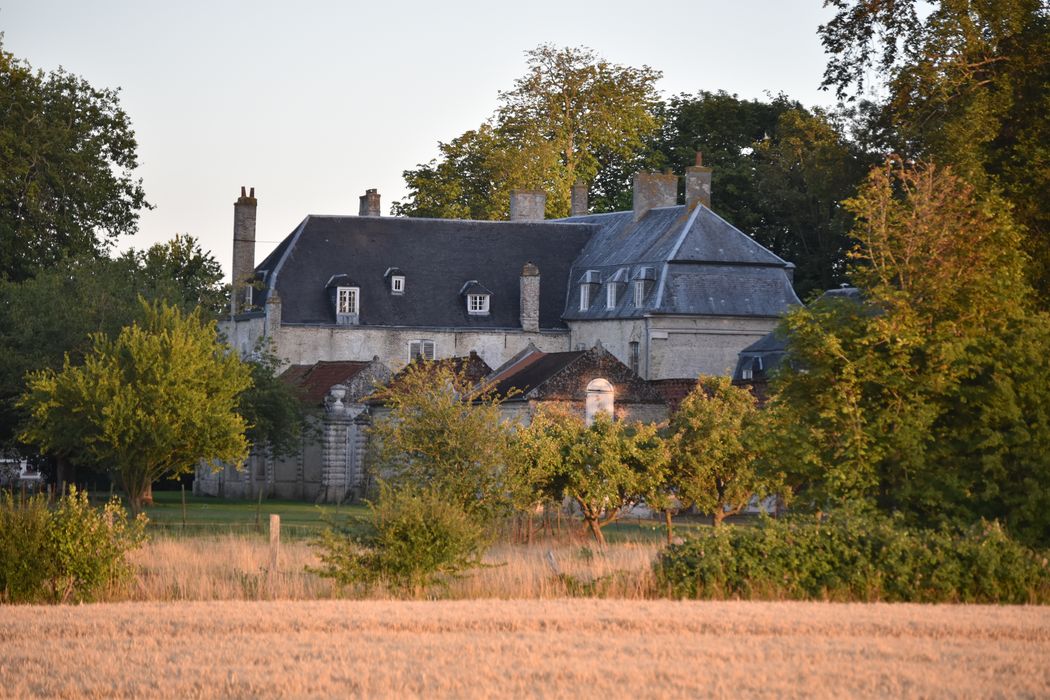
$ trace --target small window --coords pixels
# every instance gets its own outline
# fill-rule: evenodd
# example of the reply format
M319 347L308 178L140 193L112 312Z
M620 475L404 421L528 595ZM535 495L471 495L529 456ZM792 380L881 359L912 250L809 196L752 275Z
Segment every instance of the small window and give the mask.
M582 284L580 287L580 305L579 310L584 311L588 310L590 306L590 284Z
M634 283L634 306L638 308L643 306L645 294L645 280L638 279Z
M606 379L598 378L590 382L586 388L585 417L587 425L592 425L597 414L604 413L612 417L614 416L614 391L612 386Z
M397 295L404 294L405 284L405 276L391 276L391 293Z
M485 294L468 294L468 313L472 315L487 315L489 312L489 295Z
M337 314L359 314L359 287L339 287L337 291Z
M431 360L435 360L435 343L430 340L420 340L410 342L410 362L418 359Z
M606 285L607 292L606 299L606 307L609 309L613 309L616 307L618 299L618 283L610 283Z
M640 360L640 343L637 341L631 341L629 344L629 364L630 368L635 374L639 374Z

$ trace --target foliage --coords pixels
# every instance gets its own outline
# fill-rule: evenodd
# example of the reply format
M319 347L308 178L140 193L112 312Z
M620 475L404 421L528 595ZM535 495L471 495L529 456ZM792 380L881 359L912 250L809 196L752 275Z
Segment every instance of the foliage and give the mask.
M1015 534L1035 544L1047 544L1046 484L1050 459L1039 446L1050 444L1050 408L1045 387L1050 364L1050 319L1027 307L1032 294L1024 282L1018 231L1000 198L983 195L949 171L927 166L912 167L893 160L873 171L858 196L848 203L857 218L855 264L849 275L863 294L862 301L831 297L788 315L783 325L789 338L789 366L803 371L782 371L771 407L773 432L784 464L792 467L796 487L809 488L808 504L819 509L833 503L866 500L888 510L899 510L921 523L972 522L979 516L1007 521Z
M440 157L404 174L410 198L393 206L393 214L450 218L506 219L510 188L542 189L548 193L547 214L552 217L569 215L571 186L578 180L591 181L607 162L620 162L643 150L645 139L657 130L655 83L661 74L648 67L634 68L612 64L588 48L559 48L547 43L527 52L528 66L526 74L515 81L514 89L501 93L497 113L478 129L466 132L449 143L439 144Z
M104 467L118 473L136 510L151 499L151 483L161 477L191 471L200 460L241 463L247 451L244 420L235 411L238 395L250 385L250 372L238 358L225 352L218 342L214 322L202 323L199 310L186 314L164 303L143 304L143 321L124 328L114 341L96 333L92 339L92 348L81 365L73 365L68 356L61 372L46 370L30 374L22 401L30 418L21 438L49 453Z
M213 256L202 249L198 240L192 236L176 234L174 238L166 242L155 244L142 252L130 251L124 255L134 257L137 263L140 293L147 299L164 300L185 310L201 307L206 317L217 318L228 311L228 290L222 285L223 273L221 266Z
M343 585L362 583L370 586L384 584L403 590L419 590L432 584L447 582L448 578L478 565L488 540L482 524L456 504L448 502L444 493L435 488L403 485L396 488L381 482L378 501L370 505L366 534L357 536L329 528L324 531L317 545L322 550L319 574L333 579Z
M119 104L117 90L96 89L82 79L61 69L45 74L3 50L0 43L0 235L0 279L21 281L49 267L68 255L100 257L116 237L136 232L139 210L149 207L140 182L131 176L137 166L136 143L130 120Z
M509 461L509 433L501 419L500 404L502 399L474 386L469 377L448 362L416 361L395 377L390 386L379 394L389 411L388 416L376 418L370 432L374 446L377 476L388 477L393 488L433 489L444 496L450 504L486 523L492 522L504 513L508 504L504 467Z
M1044 196L1050 184L1050 93L1045 89L1050 77L1050 13L1042 0L939 0L920 18L915 0L871 2L864 0L826 0L838 13L819 30L829 58L823 86L835 88L841 98L865 89L865 77L873 73L888 97L876 109L877 130L886 137L881 149L952 165L960 175L983 190L999 189L1013 207L1013 216L1024 229L1025 247L1033 256L1028 276L1044 310L1050 302L1050 222Z
M9 492L0 493L0 602L63 602L94 600L106 589L126 581L132 572L125 555L142 542L146 516L141 514L133 521L128 521L126 511L115 498L100 509L92 508L85 493L72 488L69 493L60 497L55 507L50 509L46 495L40 494L19 501Z
M660 555L654 569L659 583L673 596L695 598L792 599L907 602L1040 603L1050 602L1050 575L1045 552L1032 551L1009 537L999 525L985 522L961 531L910 529L901 520L857 512L837 512L824 522L811 518L763 519L757 527L712 528L693 536L680 545L672 545Z
M248 363L252 382L250 387L240 395L237 410L247 424L246 438L251 445L259 449L266 449L273 457L284 457L294 455L301 447L302 435L308 428L302 402L292 386L281 380L277 374L282 362L273 352L267 340L261 340Z
M740 513L753 498L768 495L776 490L776 479L763 472L753 436L758 410L755 398L747 389L733 386L729 377L702 377L671 418L669 444L670 449L672 490L683 504L695 506L699 512L711 514L715 525L720 525L725 517Z

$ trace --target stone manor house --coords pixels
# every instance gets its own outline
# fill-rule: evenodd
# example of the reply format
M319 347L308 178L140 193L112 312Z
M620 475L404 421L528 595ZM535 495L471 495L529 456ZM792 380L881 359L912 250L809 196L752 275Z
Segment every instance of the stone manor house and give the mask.
M700 374L732 375L742 350L765 337L791 305L800 304L792 286L792 266L719 217L710 207L711 169L698 164L685 172L685 204L678 204L679 176L641 172L633 178L633 210L589 215L586 185L574 186L570 217L546 221L543 191L512 191L509 221L443 220L380 216L380 195L372 189L360 197L359 215L309 215L261 262L255 264L256 197L243 191L234 205L233 258L234 289L230 319L221 325L231 345L247 357L262 340L287 364L284 379L298 386L316 418L321 438L306 438L301 454L276 461L257 450L246 470L198 471L195 492L236 497L275 496L337 502L358 495L364 473L365 429L376 409L366 401L375 383L384 383L415 358L472 362L475 372L506 389L513 380L522 397L507 405L508 416L523 420L539 401L555 398L588 412L598 406L613 413L618 401L632 403L623 413L654 421L667 414L660 389L690 383Z

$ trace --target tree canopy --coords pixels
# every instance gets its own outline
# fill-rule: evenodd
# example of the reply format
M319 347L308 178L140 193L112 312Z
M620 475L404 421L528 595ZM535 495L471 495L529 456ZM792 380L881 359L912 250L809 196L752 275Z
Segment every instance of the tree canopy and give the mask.
M44 74L5 51L0 43L0 242L0 279L23 280L67 257L102 256L117 237L136 232L139 210L149 207L140 181L132 177L137 164L136 143L130 120L119 104L116 90L94 88L86 81L61 69Z
M74 364L67 358L60 372L48 369L30 374L22 402L30 416L20 439L49 453L93 464L118 474L136 510L151 500L151 483L160 477L192 471L200 461L241 463L247 455L246 423L236 411L238 395L252 384L249 369L219 343L214 321L205 324L198 309L188 314L165 303L144 304L143 320L124 328L114 340L97 333L82 364Z

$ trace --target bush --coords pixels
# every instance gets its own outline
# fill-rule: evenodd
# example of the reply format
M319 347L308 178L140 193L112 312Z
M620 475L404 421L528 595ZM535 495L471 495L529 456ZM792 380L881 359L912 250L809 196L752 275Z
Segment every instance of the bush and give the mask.
M0 499L0 602L65 602L94 600L105 590L129 579L133 571L126 560L126 553L140 544L144 535L145 515L128 522L126 512L118 500L113 499L102 508L91 508L86 493L70 489L69 494L59 498L54 508L49 508L47 497L42 494L18 502L11 493L5 492Z
M341 584L388 585L396 589L417 591L425 586L442 583L447 579L479 564L487 541L484 530L473 517L454 504L448 503L436 489L405 486L396 489L381 483L378 501L371 504L363 536L348 530L326 529L317 545L322 549L322 566L314 571Z
M695 598L797 599L930 602L1003 603L1050 603L1050 571L1045 554L1030 550L1009 537L997 523L983 523L965 531L908 529L897 519L854 513L839 513L822 522L797 517L776 521L765 518L755 527L714 528L664 550L654 566L658 582L671 596Z

